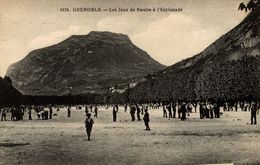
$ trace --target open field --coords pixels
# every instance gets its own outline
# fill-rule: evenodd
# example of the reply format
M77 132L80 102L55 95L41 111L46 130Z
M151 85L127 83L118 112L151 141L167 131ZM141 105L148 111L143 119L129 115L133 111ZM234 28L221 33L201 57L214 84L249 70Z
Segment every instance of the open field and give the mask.
M144 131L145 127L143 121L130 122L130 113L125 113L121 107L118 114L118 122L112 122L112 113L111 109L100 108L99 113L94 125L92 135L92 141L87 141L84 125L85 114L83 109L81 110L72 109L72 118L67 118L67 110L63 107L59 112L53 111L58 114L51 120L36 120L36 114L33 114L33 120L29 121L26 116L26 120L13 122L9 121L5 122L0 122L0 164L6 165L13 164L29 164L33 165L46 164L98 164L102 165L106 164L110 165L119 164L133 164L137 165L142 164L199 164L222 163L249 164L260 164L260 125L248 125L250 118L250 112L225 112L220 119L199 119L199 114L192 113L186 121L181 121L178 119L170 119L162 118L162 109L153 109L149 110L151 131ZM257 118L259 122L259 114Z

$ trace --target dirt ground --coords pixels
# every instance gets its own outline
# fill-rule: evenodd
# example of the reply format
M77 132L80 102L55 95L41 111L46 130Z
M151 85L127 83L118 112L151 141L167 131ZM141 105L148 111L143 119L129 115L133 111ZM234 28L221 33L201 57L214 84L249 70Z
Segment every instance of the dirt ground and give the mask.
M0 164L6 165L13 164L28 164L32 165L51 164L97 164L104 165L127 164L133 164L137 165L144 164L174 164L178 165L183 164L222 164L226 163L243 164L260 164L260 125L249 125L250 112L225 112L220 119L205 119L201 120L198 113L192 113L186 121L182 121L175 119L162 118L162 109L149 109L151 131L144 131L145 127L143 121L139 121L131 122L129 112L125 113L121 107L118 114L118 122L112 122L112 112L111 108L107 109L101 107L94 125L91 140L87 142L87 138L83 122L85 117L84 110L77 110L72 107L72 117L67 119L67 112L65 108L60 109L58 112L54 111L57 115L51 120L36 120L36 114L33 114L33 120L29 121L26 115L26 120L13 122L9 121L3 122L0 121ZM258 120L259 122L259 115L257 115Z

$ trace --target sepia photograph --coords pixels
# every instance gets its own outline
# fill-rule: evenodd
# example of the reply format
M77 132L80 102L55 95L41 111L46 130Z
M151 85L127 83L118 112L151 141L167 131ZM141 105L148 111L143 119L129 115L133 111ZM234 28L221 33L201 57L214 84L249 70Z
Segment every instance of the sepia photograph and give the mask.
M0 165L260 165L260 128L259 124L260 98L260 0L0 0Z

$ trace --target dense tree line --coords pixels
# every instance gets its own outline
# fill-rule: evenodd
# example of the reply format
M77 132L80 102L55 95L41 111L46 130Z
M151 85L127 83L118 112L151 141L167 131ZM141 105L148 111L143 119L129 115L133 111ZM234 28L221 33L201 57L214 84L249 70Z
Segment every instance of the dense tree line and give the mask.
M146 102L167 101L190 101L214 99L215 101L234 100L254 100L259 99L260 87L259 88L260 76L259 71L257 67L258 66L257 57L249 56L245 56L240 59L224 62L217 64L212 64L202 69L202 67L186 68L175 71L169 70L161 73L157 76L150 76L147 81L139 84L134 88L128 90L122 94L117 93L110 97L112 102L122 102L126 100L126 98L131 102L137 102L142 103Z
M105 98L104 100L104 95L99 94L95 94L75 95L55 96L38 96L26 95L18 94L13 92L5 91L4 90L4 94L0 88L1 95L0 96L0 107L7 106L27 105L50 105L48 104L57 105L69 105L88 104L101 104L106 103Z
M217 64L203 71L200 76L196 83L196 94L198 98L203 99L208 99L213 98L221 100L228 99L228 100L257 99L257 95L259 92L259 72L257 69L257 62L255 57L249 56L244 56L242 59L229 61L221 64Z
M162 102L166 101L183 100L188 100L192 101L196 98L195 87L196 77L199 75L194 71L183 70L175 73L166 73L162 76L155 77L150 79L149 80L137 85L135 88L129 89L128 90L129 96L129 100L132 102L158 102L156 101Z

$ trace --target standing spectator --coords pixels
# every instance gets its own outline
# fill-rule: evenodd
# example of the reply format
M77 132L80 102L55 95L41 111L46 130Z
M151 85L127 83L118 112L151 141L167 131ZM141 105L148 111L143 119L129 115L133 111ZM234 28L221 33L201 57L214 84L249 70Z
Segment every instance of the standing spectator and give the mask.
M30 107L28 110L29 121L30 120L32 120L32 112Z
M41 115L41 111L39 107L36 107L37 117L38 121L40 119Z
M127 112L127 104L125 104L124 111Z
M167 112L165 106L163 106L163 117L166 118L167 118Z
M184 120L182 121L186 120L186 110L187 112L186 108L186 104L183 102L180 108L181 113L182 115L181 116L181 120Z
M143 104L141 110L141 115L144 115L144 111L145 107Z
M203 107L203 103L201 102L199 102L199 107L200 119L203 119L204 117Z
M172 118L172 114L171 105L169 104L168 103L167 108L169 116L169 118Z
M206 103L204 107L204 113L206 118L210 118L209 106L207 105L210 105Z
M172 103L172 108L173 114L173 118L176 118L176 103L174 103L176 102Z
M147 110L148 112L148 106L146 106L144 110L144 111Z
M51 105L49 108L49 119L53 119L52 118L53 111Z
M12 106L10 111L11 115L11 121L15 121L15 108L13 107Z
M84 125L85 123L86 132L88 137L88 141L90 141L90 137L92 130L92 126L93 128L94 121L91 117L91 114L89 113L88 112L87 117L85 120Z
M218 104L216 103L214 103L213 107L215 118L220 118L220 109Z
M236 113L238 109L238 104L239 103L235 102L234 106L235 108Z
M69 106L67 110L67 117L70 118L71 116L71 107Z
M7 121L6 116L7 111L4 107L2 110L1 122L2 121L4 121L2 120Z
M227 111L228 105L228 103L226 101L223 106L223 110L226 111Z
M145 113L143 118L146 129L144 130L150 131L149 123L150 121L149 116L148 109L145 109Z
M257 107L255 102L253 102L251 108L251 125L254 124L256 125L257 123L256 117Z
M249 106L248 102L247 104L246 102L244 106L244 111L248 111L247 110Z
M140 115L141 111L140 107L136 104L137 113L137 117L138 121L141 121Z
M113 108L113 122L116 122L117 118L118 109L118 105L115 105Z
M178 117L180 120L181 116L181 103L178 103Z
M239 105L242 112L244 109L244 102L242 101L240 103L239 101Z
M136 108L133 104L132 106L131 104L130 111L132 121L135 121L135 114Z
M41 117L43 121L45 118L45 117L44 114L45 116L44 110L43 106L42 108L41 106Z
M214 116L213 115L213 106L210 101L207 106L207 108L209 112L209 116L212 120Z
M98 118L97 117L98 113L98 109L97 106L95 106L94 111L94 117Z
M49 116L48 113L49 115L49 113L47 108L44 108L44 119L47 120L48 120Z

